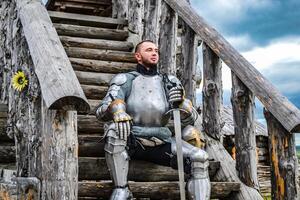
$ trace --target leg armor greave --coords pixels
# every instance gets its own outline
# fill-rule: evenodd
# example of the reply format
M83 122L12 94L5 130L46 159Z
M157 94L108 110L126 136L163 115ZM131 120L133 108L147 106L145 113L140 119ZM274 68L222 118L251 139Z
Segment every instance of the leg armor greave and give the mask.
M115 129L114 124L112 124L107 128L106 132L105 155L107 164L109 171L114 183L115 187L112 194L110 199L113 200L124 200L131 199L131 193L128 188L127 182L127 178L129 163L129 157L125 148L127 143L123 140L119 139L116 133Z
M191 177L187 184L187 187L189 199L194 200L209 200L210 198L211 187L209 178L208 169L209 162L208 159L208 154L203 150L199 148L195 147L188 143L184 141L182 141L183 147L182 146L183 154L184 158L189 158L191 161ZM176 144L174 139L172 139L172 144L171 146L173 155L174 154L176 154Z

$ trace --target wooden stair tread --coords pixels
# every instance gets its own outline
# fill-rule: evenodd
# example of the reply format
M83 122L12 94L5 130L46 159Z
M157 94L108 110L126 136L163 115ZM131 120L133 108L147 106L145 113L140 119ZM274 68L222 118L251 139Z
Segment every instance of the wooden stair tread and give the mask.
M48 11L50 17L52 21L52 22L57 23L61 22L66 23L71 22L69 23L74 23L74 22L79 25L86 26L90 26L108 28L116 28L121 25L125 26L128 22L124 19L118 19L106 17L95 16L91 15L79 14L63 12L53 11Z
M60 39L62 43L65 47L79 47L84 48L99 49L112 50L121 51L125 51L129 52L133 49L133 45L131 42L123 41L106 40L102 39L85 38L79 37L64 36L60 36Z
M169 167L162 166L148 162L144 161L136 160L130 160L129 170L128 177L130 181L152 182L159 181L178 181L178 171ZM110 180L110 175L107 166L106 161L104 157L79 157L79 175L78 180ZM214 161L210 161L209 170L210 177L213 177L216 173L220 166L220 162Z
M55 27L58 34L59 35L71 36L89 38L102 39L106 39L122 41L126 40L128 36L128 31L124 30L118 30L114 29L102 28L86 26L75 25L69 24L53 23L54 27Z
M86 48L74 47L65 47L66 52L69 57L76 58L81 58L99 60L111 61L122 62L127 62L136 63L136 61L134 57L134 54L130 52L116 51L110 50L90 49Z
M119 62L107 61L97 60L91 59L77 58L69 57L70 60L74 70L83 71L95 72L99 72L114 73L114 74L118 73L131 71L136 68L136 64L134 63Z
M108 86L110 81L115 75L116 74L103 73L93 72L75 71L76 75L78 79L81 84L90 85Z
M135 198L140 197L155 199L179 199L179 189L178 182L174 181L156 182L136 182L130 181L129 186ZM78 197L97 197L108 198L112 191L113 185L111 181L80 181L78 184ZM211 198L223 198L229 196L231 192L239 191L240 187L240 183L234 182L211 182Z

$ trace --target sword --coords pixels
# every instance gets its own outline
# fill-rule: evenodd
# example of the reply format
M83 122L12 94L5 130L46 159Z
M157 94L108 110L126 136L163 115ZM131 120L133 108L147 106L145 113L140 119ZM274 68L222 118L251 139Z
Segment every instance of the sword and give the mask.
M180 111L178 108L173 110L174 123L175 131L176 148L177 152L178 173L179 177L180 198L180 199L184 200L186 199L185 195L184 182L184 175L183 158L182 143L181 130Z

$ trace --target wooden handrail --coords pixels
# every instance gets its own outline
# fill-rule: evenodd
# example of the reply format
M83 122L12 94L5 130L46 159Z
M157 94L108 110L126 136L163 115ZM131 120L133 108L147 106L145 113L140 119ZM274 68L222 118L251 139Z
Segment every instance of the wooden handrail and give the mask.
M289 132L295 132L300 131L300 110L285 97L256 69L241 55L213 28L205 22L203 18L197 14L195 10L188 4L186 0L163 0L169 5L201 38L228 66L238 77L254 94L262 103L276 118L284 127Z
M61 109L82 111L86 112L90 109L87 100L78 80L65 51L61 43L57 33L51 21L46 9L42 4L40 0L17 0L17 8L24 32L25 37L27 42L34 65L35 72L39 80L40 85L43 98L48 109Z

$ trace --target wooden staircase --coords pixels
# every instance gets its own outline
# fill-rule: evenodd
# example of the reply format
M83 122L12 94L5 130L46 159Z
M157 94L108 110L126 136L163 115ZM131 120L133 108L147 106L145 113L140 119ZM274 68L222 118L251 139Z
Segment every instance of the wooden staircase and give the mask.
M129 34L127 30L127 20L116 19L100 16L99 12L90 12L91 15L78 14L78 11L74 8L64 9L55 2L56 7L50 7L49 14L54 25L57 31L79 81L91 107L91 112L88 114L78 113L79 167L79 172L78 199L108 199L113 187L106 164L104 156L103 123L98 121L94 114L95 108L106 93L110 79L117 73L130 71L134 69L136 64L132 52L133 48L133 44L127 41ZM131 161L129 172L129 184L135 198L162 199L179 199L178 175L176 170L141 161ZM222 198L230 196L231 192L239 191L240 183L230 182L214 182L214 177L221 163L212 161L211 160L209 170L212 183L212 198ZM68 2L70 6L71 2L82 7L89 2L97 2L94 0L69 0L56 2ZM106 11L103 16L110 16Z

